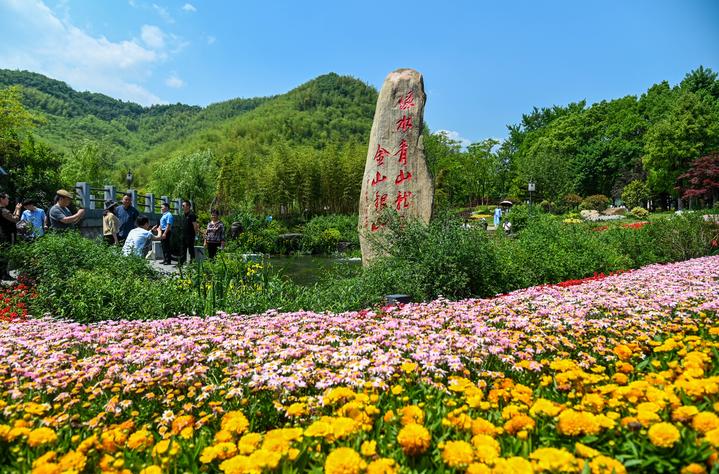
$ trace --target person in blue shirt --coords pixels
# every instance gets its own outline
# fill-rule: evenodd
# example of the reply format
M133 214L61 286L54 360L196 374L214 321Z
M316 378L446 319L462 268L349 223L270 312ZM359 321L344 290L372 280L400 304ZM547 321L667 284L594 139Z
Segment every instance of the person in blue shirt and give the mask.
M117 207L115 210L115 214L118 218L119 222L118 240L122 242L127 239L130 231L136 227L135 223L139 215L137 209L132 206L132 202L130 194L125 194L122 199L122 205Z
M149 220L146 216L139 216L136 222L137 226L131 230L126 239L121 252L125 255L135 255L144 257L148 249L150 241L160 240L161 238L157 225L150 229ZM157 230L157 236L152 232Z
M172 261L171 252L171 246L170 241L172 230L174 223L174 216L170 213L169 203L163 201L161 208L162 214L159 225L161 232L161 243L163 255L162 265L171 265Z
M498 230L502 216L502 210L500 207L496 207L494 213L494 225Z
M21 220L30 223L32 230L33 239L34 238L42 237L45 233L48 227L47 217L45 211L41 208L36 207L34 200L30 199L25 199L22 204L25 209L21 216Z

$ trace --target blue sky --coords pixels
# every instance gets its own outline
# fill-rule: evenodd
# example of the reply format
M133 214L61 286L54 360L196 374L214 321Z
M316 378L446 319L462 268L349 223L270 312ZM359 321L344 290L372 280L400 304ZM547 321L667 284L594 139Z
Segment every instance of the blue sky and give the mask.
M66 82L76 89L93 91L143 104L179 102L202 105L238 97L254 97L284 93L313 78L329 72L350 75L379 88L388 72L401 67L411 67L423 73L428 97L424 118L433 131L444 130L467 142L506 137L506 125L516 123L535 106L544 107L586 99L588 103L641 93L653 84L667 79L673 86L700 64L719 72L719 1L610 0L600 1L464 1L426 2L275 0L200 1L138 0L0 0L0 68L32 70Z

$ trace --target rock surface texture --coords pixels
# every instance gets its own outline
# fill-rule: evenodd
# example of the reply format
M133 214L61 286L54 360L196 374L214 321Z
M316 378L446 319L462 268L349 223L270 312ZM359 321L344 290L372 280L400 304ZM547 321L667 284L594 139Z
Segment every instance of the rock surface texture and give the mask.
M422 137L424 108L426 100L422 75L413 69L399 69L387 75L379 95L370 137L359 207L359 227L363 264L366 265L379 255L370 241L382 240L388 212L395 212L403 218L421 219L428 223L431 216L434 189L425 158Z

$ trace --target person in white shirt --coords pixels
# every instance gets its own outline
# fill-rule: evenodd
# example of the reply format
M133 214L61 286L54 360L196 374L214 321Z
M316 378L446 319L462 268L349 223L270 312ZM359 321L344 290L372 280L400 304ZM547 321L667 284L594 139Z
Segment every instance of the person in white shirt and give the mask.
M139 216L136 221L137 227L131 230L127 236L121 252L125 255L135 255L143 257L146 253L149 246L149 242L152 241L161 240L161 234L157 226L155 226L150 229L149 221L146 216ZM157 230L157 234L152 233Z

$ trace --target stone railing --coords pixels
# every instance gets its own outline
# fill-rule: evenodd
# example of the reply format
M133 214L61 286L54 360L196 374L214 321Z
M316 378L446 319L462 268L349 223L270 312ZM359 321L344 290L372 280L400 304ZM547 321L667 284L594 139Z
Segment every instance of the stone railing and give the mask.
M78 227L82 234L89 237L102 236L102 220L105 201L112 199L119 203L126 192L131 196L132 204L141 214L147 216L153 225L158 223L161 215L160 207L163 202L169 203L171 214L180 215L182 199L171 199L166 196L160 196L159 200L153 193L140 194L135 190L120 191L114 186L93 187L88 183L80 182L75 184L76 201L79 206L85 209L85 216Z

